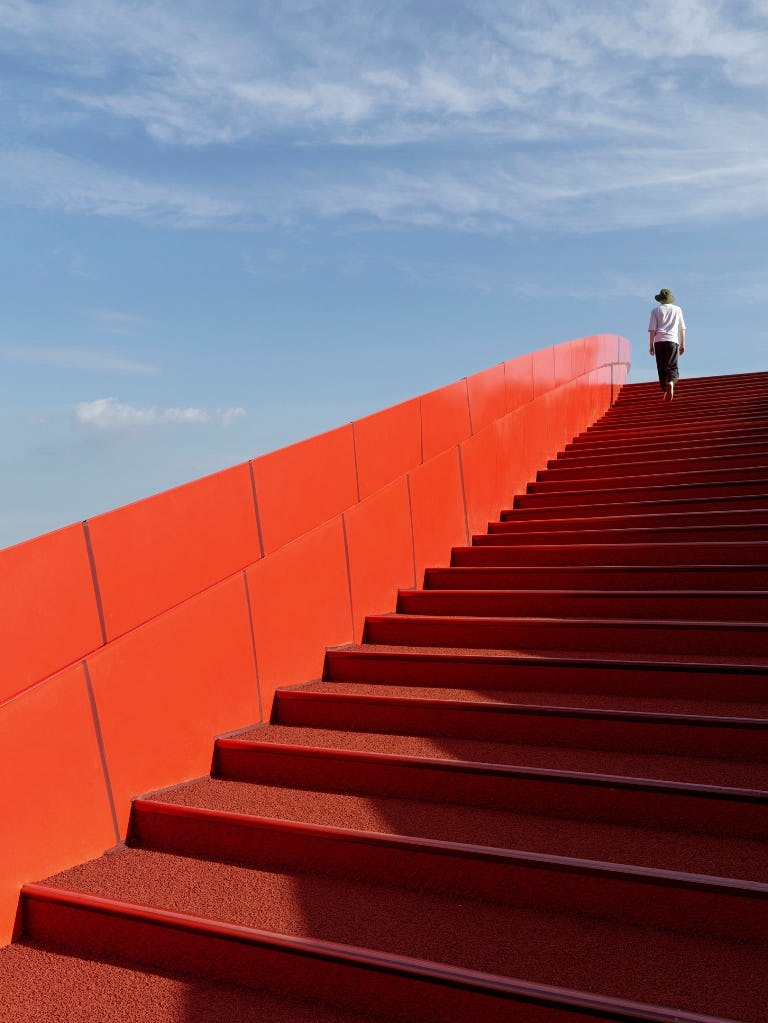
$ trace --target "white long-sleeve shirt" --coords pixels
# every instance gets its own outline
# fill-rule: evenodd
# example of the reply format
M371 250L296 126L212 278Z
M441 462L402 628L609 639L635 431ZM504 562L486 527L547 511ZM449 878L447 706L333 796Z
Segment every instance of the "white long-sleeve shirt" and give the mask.
M678 345L680 338L680 329L685 330L685 324L682 310L679 306L672 304L663 304L651 310L649 325L649 331L655 331L654 344L659 341L670 341Z

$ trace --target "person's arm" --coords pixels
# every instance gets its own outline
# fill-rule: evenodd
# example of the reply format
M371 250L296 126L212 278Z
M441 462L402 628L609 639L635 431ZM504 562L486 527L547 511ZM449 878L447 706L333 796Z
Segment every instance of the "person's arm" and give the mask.
M685 353L685 348L686 330L684 326L679 327L679 352L681 355Z
M658 311L655 307L651 312L649 322L649 349L652 356L654 355L654 346L655 336L658 326Z

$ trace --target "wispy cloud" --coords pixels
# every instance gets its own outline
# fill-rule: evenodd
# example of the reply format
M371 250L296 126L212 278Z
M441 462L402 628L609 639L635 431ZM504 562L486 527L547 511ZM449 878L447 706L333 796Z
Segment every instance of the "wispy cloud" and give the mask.
M25 345L1 345L0 356L13 359L48 365L95 372L110 372L149 375L160 373L159 367L153 364L131 360L115 354L86 349L68 348L60 348L53 346Z
M331 0L286 0L279 4L221 5L213 18L209 4L140 0L128 6L115 0L15 0L0 6L0 26L16 58L46 69L45 87L23 105L117 138L139 131L164 153L191 152L178 185L169 184L165 166L151 164L134 173L42 149L32 128L16 122L25 144L0 154L0 200L174 227L231 226L310 215L327 218L361 215L373 221L488 231L524 224L561 229L661 224L676 219L759 215L766 211L762 181L768 156L763 105L768 78L768 13L762 0L651 0L621 7L607 0L577 6L569 0L445 0L436 19L431 4L394 0L386 6L372 0L341 6ZM233 159L215 185L194 186L195 156L204 150L225 150ZM283 156L271 169L260 147L267 138Z
M227 427L246 414L243 408L235 407L209 412L200 408L188 407L173 407L167 408L147 407L143 408L121 402L112 396L79 403L74 407L75 422L84 427L100 430L118 430L136 428L147 428L168 425L196 426L201 425L217 425Z
M88 309L86 313L87 318L108 333L124 335L136 333L145 326L146 320L140 316L115 310L105 309Z
M372 169L366 177L323 184L294 197L297 206L304 205L304 212L328 218L361 216L378 222L507 235L521 226L583 232L650 227L661 224L713 221L768 214L768 192L764 186L768 170L768 144L748 158L739 153L713 158L712 153L653 149L617 152L608 166L599 153L584 157L578 161L555 160L546 168L536 168L534 157L523 155L506 167L490 163L480 167L469 164L445 170L426 169L421 173Z
M109 217L128 218L150 224L172 227L192 227L207 226L214 222L226 222L242 214L242 208L235 202L185 188L159 184L112 170L99 165L46 150L17 148L0 151L0 202Z
M516 117L537 119L539 130L551 133L559 125L600 127L607 103L615 116L612 124L640 125L653 107L633 107L634 100L655 98L671 110L679 106L681 86L691 68L697 75L696 88L688 93L690 103L718 81L740 89L760 89L768 83L768 18L761 2L722 3L717 0L650 0L621 8L606 0L578 6L567 0L509 3L500 0L446 1L437 20L428 5L396 0L385 6L370 0L342 8L332 1L218 7L214 19L207 4L178 5L147 0L127 6L117 0L56 0L43 6L33 0L16 0L0 9L0 22L14 51L45 59L49 73L61 72L81 87L56 91L55 80L48 88L48 101L140 123L151 136L168 142L203 145L256 137L270 131L313 126L329 131L357 126L388 131L396 124L433 121L466 130L517 129Z

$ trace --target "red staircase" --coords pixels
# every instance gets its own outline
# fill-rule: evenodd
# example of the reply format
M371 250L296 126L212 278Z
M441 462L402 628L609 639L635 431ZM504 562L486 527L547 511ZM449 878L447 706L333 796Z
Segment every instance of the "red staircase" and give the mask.
M324 679L277 693L271 724L216 740L212 776L135 801L128 847L23 890L23 940L0 953L6 1020L284 1021L497 1021L571 1023L587 1020L763 1023L768 1017L768 683L768 374L683 381L673 404L662 402L656 384L628 385L611 411L570 445L484 534L452 552L451 567L427 570L423 589L400 592L397 614L370 616L362 645L328 651Z

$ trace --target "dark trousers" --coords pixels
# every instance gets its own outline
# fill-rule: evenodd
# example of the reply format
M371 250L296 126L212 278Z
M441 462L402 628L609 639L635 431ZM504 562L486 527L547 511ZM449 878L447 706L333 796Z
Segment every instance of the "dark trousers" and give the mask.
M661 390L665 390L668 382L677 382L679 378L678 363L678 344L668 341L660 341L655 343L654 350Z

